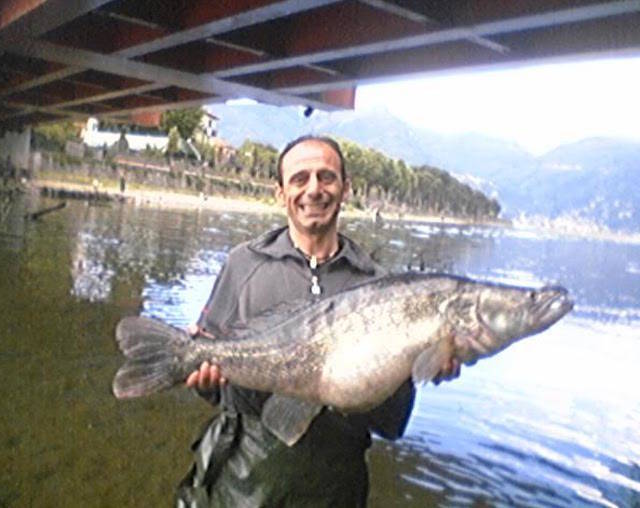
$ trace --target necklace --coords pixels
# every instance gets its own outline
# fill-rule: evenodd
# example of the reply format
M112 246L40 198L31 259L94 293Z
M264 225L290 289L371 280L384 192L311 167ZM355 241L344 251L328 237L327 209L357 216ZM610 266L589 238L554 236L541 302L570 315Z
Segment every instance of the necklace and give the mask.
M303 255L308 262L311 269L316 269L319 265L328 261L334 257L338 249L336 249L328 255L324 257L320 258L314 255L310 256L301 251Z
M299 246L295 245L294 246L308 262L311 275L311 282L310 291L313 296L318 296L322 293L322 289L319 283L319 277L317 271L318 266L328 261L334 257L339 249L339 245L328 255L319 259L316 255L307 255Z

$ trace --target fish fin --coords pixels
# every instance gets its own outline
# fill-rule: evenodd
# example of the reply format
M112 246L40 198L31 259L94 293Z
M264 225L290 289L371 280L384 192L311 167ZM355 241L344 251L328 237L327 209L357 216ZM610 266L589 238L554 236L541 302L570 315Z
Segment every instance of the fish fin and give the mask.
M281 395L273 394L265 403L262 410L261 420L265 427L274 435L288 446L292 446L305 434L314 418L321 412L323 406L298 399Z
M217 326L209 324L208 331L218 337L224 337L225 339L240 340L252 334L264 332L290 318L295 314L310 307L312 303L308 301L296 301L292 302L282 302L253 316L247 321L235 321L231 323L224 323Z
M412 379L415 384L421 383L427 383L436 377L441 371L443 367L449 363L452 353L448 340L438 340L435 344L431 345L421 352L414 361L412 368Z
M281 303L253 317L248 322L235 322L229 325L225 325L219 328L210 330L216 335L229 339L240 340L248 336L258 333L263 333L284 322L293 319L297 313L300 313L313 307L313 314L307 318L307 323L310 327L316 319L324 319L334 305L334 301L328 299L320 303L314 303L309 301L288 303Z
M116 340L127 360L115 375L112 386L113 394L119 399L137 397L147 395L172 386L178 382L181 376L174 367L176 349L186 343L190 339L184 331L153 319L142 317L126 317L120 321L116 328Z
M291 318L291 316L308 308L313 304L308 301L301 301L297 300L290 302L281 302L269 308L254 316L246 324L234 324L232 329L243 329L243 327L251 331L262 331L268 329L285 320Z

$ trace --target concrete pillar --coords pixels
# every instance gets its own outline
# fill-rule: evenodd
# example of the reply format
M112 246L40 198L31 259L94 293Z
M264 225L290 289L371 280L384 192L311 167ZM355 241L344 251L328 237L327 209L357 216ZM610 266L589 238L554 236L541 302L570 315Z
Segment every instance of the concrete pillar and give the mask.
M19 169L28 170L29 166L31 138L31 128L27 127L24 131L20 132L7 131L0 139L0 161L4 164L9 156L13 166Z

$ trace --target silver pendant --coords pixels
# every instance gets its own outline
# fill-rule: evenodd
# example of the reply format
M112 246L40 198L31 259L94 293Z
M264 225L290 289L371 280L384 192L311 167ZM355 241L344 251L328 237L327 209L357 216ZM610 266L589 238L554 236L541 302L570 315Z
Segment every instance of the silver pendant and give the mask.
M315 296L316 296L320 295L322 290L318 283L318 277L314 274L311 278L311 293Z

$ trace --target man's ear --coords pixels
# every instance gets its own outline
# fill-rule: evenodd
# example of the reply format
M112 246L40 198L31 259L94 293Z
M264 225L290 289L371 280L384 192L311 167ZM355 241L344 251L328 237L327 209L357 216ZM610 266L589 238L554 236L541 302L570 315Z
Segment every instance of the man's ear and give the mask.
M274 188L274 195L277 202L281 207L286 207L286 201L285 203L284 193L283 189L281 185L277 183Z
M348 177L344 182L342 193L341 202L345 202L349 199L351 191L351 181Z

